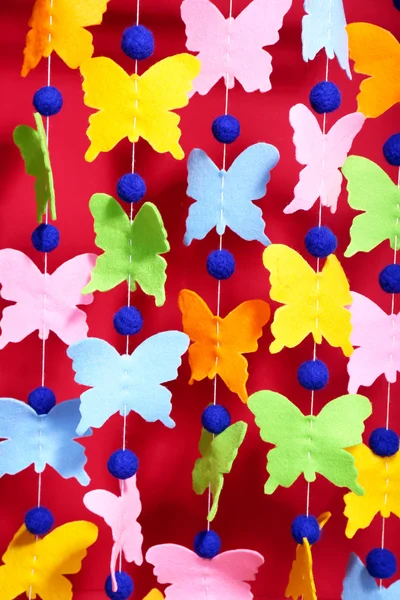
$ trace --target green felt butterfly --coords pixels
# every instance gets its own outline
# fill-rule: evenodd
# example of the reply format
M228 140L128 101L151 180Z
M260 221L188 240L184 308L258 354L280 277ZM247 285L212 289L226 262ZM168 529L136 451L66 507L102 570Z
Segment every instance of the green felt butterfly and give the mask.
M317 472L321 474L338 487L347 487L358 495L363 495L363 489L357 482L358 471L355 467L353 456L344 449L361 444L364 427L364 420L369 417L372 411L371 403L366 397L359 395L344 395L328 403L317 416L305 416L295 405L282 395L271 391L261 391L252 395L248 401L249 410L254 414L256 423L260 430L260 435L263 440L276 446L267 455L267 470L270 476L265 485L265 493L272 494L278 486L290 487L302 473L308 482L315 481Z
M96 235L95 244L105 252L98 257L89 282L82 291L83 295L98 291L109 291L124 281L129 281L130 289L136 290L135 282L142 288L143 292L154 297L158 307L165 303L166 261L159 255L168 252L170 248L161 215L155 205L149 202L144 203L131 224L128 216L119 204L113 197L106 194L94 194L89 203L90 210L94 218L94 228Z

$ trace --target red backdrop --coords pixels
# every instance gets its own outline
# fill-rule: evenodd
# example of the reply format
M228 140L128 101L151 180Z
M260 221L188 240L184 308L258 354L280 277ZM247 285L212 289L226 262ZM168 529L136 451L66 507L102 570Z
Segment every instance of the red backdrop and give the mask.
M322 55L307 65L301 58L301 33L302 1L296 0L285 19L279 43L270 49L273 56L272 92L247 94L237 84L230 94L230 111L241 120L242 135L228 150L228 165L246 146L261 140L277 145L282 159L273 172L267 195L261 202L270 239L287 244L304 253L303 236L317 221L317 209L286 216L282 211L291 198L300 168L295 160L288 111L295 102L307 102L309 89L324 76L325 61ZM212 397L212 383L208 380L188 387L189 369L185 358L178 380L171 384L176 429L168 430L159 424L147 424L131 413L128 419L128 444L140 457L139 483L143 504L142 520L145 549L156 543L173 542L191 546L194 534L206 525L206 497L196 496L191 489L191 472L197 453L201 412ZM249 431L231 475L227 477L215 526L222 538L224 550L243 547L261 551L266 560L253 587L255 598L282 599L295 547L289 531L292 518L305 510L306 483L300 478L291 489L279 489L271 496L263 495L267 446L261 441L248 409L222 384L218 386L218 401L228 406L234 418L249 421ZM82 252L95 251L92 223L87 201L95 191L114 194L117 178L130 169L131 147L127 140L89 165L84 159L88 110L82 102L81 77L55 57L52 62L52 81L64 94L64 109L50 124L50 148L56 187L61 246L49 256L49 272L66 260ZM24 174L23 163L12 140L12 129L19 123L33 124L31 99L35 90L46 83L46 60L24 80L19 74L32 1L1 2L3 107L0 121L2 186L0 230L2 246L23 250L42 268L42 257L31 248L30 235L36 223L32 179ZM216 283L205 271L207 253L218 246L215 232L185 248L182 242L189 202L186 196L186 162L156 153L142 140L137 147L137 171L145 177L148 189L147 199L157 204L163 216L172 246L168 258L167 303L157 310L152 299L136 291L132 300L144 314L145 326L133 343L164 329L182 327L176 297L182 287L194 289L215 309ZM344 537L343 491L318 477L311 489L311 510L315 515L329 509L334 514L321 541L314 549L315 571L320 600L339 599L348 554L354 549L363 559L368 550L380 544L381 519L376 518L369 530L359 532L351 542ZM100 528L98 543L90 549L81 572L73 580L77 600L101 600L109 562L111 540L110 529L86 510L81 501L86 490L73 480L65 481L48 468L43 475L43 503L53 510L57 523L86 518L95 520ZM249 355L249 392L268 388L285 394L307 413L311 396L297 384L296 371L300 362L311 357L312 341L309 337L300 347L271 356L268 349L272 337L267 326L257 354ZM234 253L237 263L236 275L222 285L222 315L247 298L269 298L268 275L261 264L262 245L243 241L228 231L223 244ZM41 345L35 333L19 344L10 344L0 353L0 395L25 400L30 390L40 384ZM204 148L219 165L222 147L212 139L210 122L224 110L224 87L221 81L206 97L196 95L182 114L183 146L187 155L193 147ZM185 33L179 10L180 0L142 0L141 22L153 31L157 46L153 57L144 66L185 49ZM37 477L32 468L14 477L4 476L0 481L0 552L4 551L27 510L36 504ZM109 56L131 71L133 63L119 50L122 30L134 22L135 1L111 0L102 25L93 29L96 55ZM378 288L378 272L393 259L387 242L372 253L342 260L353 290L367 294L389 312L391 299ZM117 415L86 441L91 488L103 487L117 492L116 481L107 473L106 459L121 443L123 421ZM102 337L123 351L124 342L113 330L112 315L126 300L126 285L107 293L97 293L93 304L87 308L90 335ZM46 384L53 388L59 401L79 395L64 344L51 333L47 347ZM368 120L353 146L353 152L377 161L396 177L395 169L383 164L381 145L396 128L399 106L377 120ZM348 22L369 21L399 34L399 17L390 0L346 0ZM317 353L330 365L330 384L316 396L316 410L347 389L346 358L324 343ZM336 216L323 212L323 219L339 236L338 256L342 259L353 214L342 194ZM374 413L367 423L367 433L385 421L386 382L382 376L372 388L359 390L372 400ZM350 82L333 60L330 77L341 87L344 101L338 116L354 110L359 77ZM136 583L136 598L141 599L155 583L149 564L141 567L127 566ZM393 516L387 527L387 543L400 559L399 524ZM393 386L392 421L394 427L400 416L397 386ZM249 2L234 0L234 17ZM229 0L214 0L226 14Z

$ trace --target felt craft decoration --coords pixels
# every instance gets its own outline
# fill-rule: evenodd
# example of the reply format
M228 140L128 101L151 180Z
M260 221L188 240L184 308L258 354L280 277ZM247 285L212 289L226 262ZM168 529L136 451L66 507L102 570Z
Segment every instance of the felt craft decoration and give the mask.
M307 14L302 18L302 50L304 62L314 59L317 54L321 49L325 49L327 58L332 59L336 56L340 66L347 74L351 80L351 72L349 64L348 51L348 38L346 30L346 19L343 4L343 0L305 0L304 5L304 9Z
M14 600L24 593L33 599L39 597L43 600L73 600L72 583L64 576L80 572L82 560L86 557L88 548L95 543L98 533L98 529L93 523L86 521L74 521L63 525L55 529L43 538L39 539L27 531L23 524L13 538L2 558L4 565L0 567L0 596L2 600Z
M293 141L296 148L296 160L305 167L300 173L300 179L294 190L294 198L288 206L284 209L284 213L290 214L299 210L309 210L320 197L322 206L330 207L331 214L336 212L338 200L341 190L343 176L339 170L345 162L354 139L363 126L365 119L361 113L351 113L338 120L326 134L323 133L316 117L308 107L302 104L297 104L290 109L289 119L294 131Z
M94 228L96 235L95 244L105 252L98 257L89 282L82 291L83 295L97 291L109 291L124 281L128 280L131 292L136 289L136 282L142 288L143 292L154 297L157 307L165 303L165 287L167 262L160 255L168 252L170 248L161 215L155 205L149 202L143 204L131 224L128 216L120 205L113 197L106 194L94 194L90 200L89 207L94 219Z
M94 338L88 338L69 347L66 354L73 360L72 368L75 372L75 382L92 388L81 393L81 419L76 432L81 433L89 427L101 427L111 416L119 411L121 415L128 414L131 410L137 413L145 420L149 422L161 421L165 426L172 428L176 425L170 416L172 408L170 391L160 384L176 379L182 356L187 350L189 343L189 337L180 331L165 331L149 337L130 354L121 355L106 341Z
M400 246L400 229L399 225L400 211L400 189L383 170L374 162L366 158L358 156L349 156L341 170L347 180L348 204L355 210L364 212L354 217L350 232L351 241L345 252L345 257L350 257L359 252L369 252L385 240L389 240L391 248L397 250Z
M360 92L357 97L358 110L368 117L378 117L400 101L400 45L396 38L388 31L376 25L368 23L353 23L347 26L350 58L354 61L354 71L369 76L360 83Z
M263 441L273 444L277 447L269 451L267 457L267 470L270 476L265 485L265 494L272 494L278 486L290 487L302 473L308 482L314 482L318 472L332 483L340 487L347 487L359 495L363 494L363 489L357 480L357 470L354 464L354 457L345 449L362 442L362 434L364 430L364 422L372 413L371 403L366 397L359 395L344 395L326 404L318 415L304 415L292 402L282 395L271 391L260 391L252 395L248 401L249 410L253 413Z
M190 385L207 377L212 380L218 374L230 390L238 395L242 401L246 402L248 396L246 388L246 383L248 379L248 363L243 353L255 352L258 348L258 340L262 334L262 327L268 322L270 315L269 305L263 300L250 300L242 303L232 311L224 318L214 316L202 298L193 291L184 289L180 291L178 298L179 307L182 313L183 329L193 342L189 348L189 362L191 369Z
M271 330L275 339L270 346L270 353L277 353L285 347L293 348L299 344L311 333L315 342L319 345L324 337L331 346L341 348L345 356L350 356L353 350L350 340L351 328L351 313L347 308L352 302L348 281L338 259L333 254L328 256L321 271L317 274L299 253L287 246L279 244L273 244L263 251L263 264L270 273L271 292L270 298L285 305L276 310Z
M137 520L142 508L135 475L128 479L119 481L120 489L120 497L103 489L93 490L85 494L83 501L85 506L93 513L102 517L111 529L114 543L112 549L110 567L112 582L112 589L115 593L118 588L115 576L116 564L119 554L123 552L125 559L140 566L143 561L142 549L143 537L141 527Z
M38 113L34 113L34 117L36 124L36 129L26 125L20 125L15 128L13 134L14 142L19 149L25 164L26 173L35 177L35 193L37 209L36 214L37 220L40 224L49 202L51 218L56 220L56 214L55 195L53 177L49 153L47 145L46 134L44 129L41 115Z
M181 5L181 14L186 26L187 46L189 51L196 52L201 63L201 72L194 82L194 91L204 95L223 77L228 90L234 87L236 77L246 92L260 91L265 93L271 89L270 77L272 70L272 56L263 47L275 44L279 39L279 33L285 15L291 7L292 0L252 0L236 18L225 18L214 4L208 0L184 0Z
M162 593L158 590L154 588L146 596L143 600L164 600L164 597Z
M43 57L49 57L53 50L72 69L78 68L84 61L92 56L94 49L92 42L93 36L85 27L100 24L109 0L57 0L53 2L49 0L36 0L33 9L29 24L30 29L26 38L26 45L24 51L24 60L21 75L26 76L30 70L34 69Z
M85 486L89 484L90 479L84 468L87 461L85 454L85 447L74 439L89 436L93 433L88 428L78 435L76 429L80 419L79 407L80 399L67 400L55 405L47 414L38 415L27 403L10 398L0 398L0 437L4 439L0 443L0 477L6 474L13 475L22 471L33 463L36 473L42 473L47 465L52 466L64 479L76 478L80 484Z
M253 200L258 200L266 195L266 186L270 179L270 172L279 161L279 152L274 146L264 143L257 143L244 150L235 160L228 170L219 169L203 150L195 149L191 152L188 161L188 182L187 195L196 201L189 209L184 240L185 245L189 245L193 239L202 239L215 227L219 235L223 235L227 226L244 240L257 240L266 245L271 243L264 232L265 228L265 223L262 217L262 210L257 206L253 204Z
M199 445L199 448L202 458L197 459L192 473L193 487L196 494L203 494L210 487L211 493L213 497L213 502L207 518L210 522L214 519L218 510L218 505L224 482L224 474L230 473L235 459L246 434L247 428L247 424L241 421L231 425L221 433L215 436L203 429Z
M212 559L204 559L185 547L174 544L162 544L150 548L146 554L146 561L154 566L154 573L159 583L168 585L165 591L165 600L208 600L219 598L228 598L232 600L253 600L253 595L248 584L244 582L254 580L259 569L264 562L264 558L257 552L249 550L234 550L221 553Z
M83 78L84 101L86 105L99 111L90 116L87 134L91 144L85 155L86 160L91 162L102 152L108 152L126 137L134 144L141 137L149 142L155 151L162 153L170 152L175 159L182 159L185 155L179 143L181 132L178 126L181 117L170 111L184 107L188 104L188 94L192 87L192 81L200 73L200 61L193 56L184 53L167 58L153 65L141 76L134 74L130 76L117 64L109 58L99 57L88 60L80 67Z
M387 588L383 586L381 588L379 583L369 573L358 556L353 553L350 555L345 578L343 584L342 600L397 600L400 596L400 579Z

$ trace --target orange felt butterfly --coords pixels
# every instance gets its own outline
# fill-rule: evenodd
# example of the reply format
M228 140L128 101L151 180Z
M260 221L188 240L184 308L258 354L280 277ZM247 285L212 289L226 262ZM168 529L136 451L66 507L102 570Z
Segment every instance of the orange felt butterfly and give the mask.
M270 315L270 306L263 300L252 300L244 302L237 307L224 318L214 316L202 298L192 291L184 289L179 294L178 301L182 316L184 331L194 343L189 348L189 362L191 369L190 385L195 381L200 381L206 377L212 379L218 374L232 392L237 393L242 401L246 402L248 397L246 383L248 378L247 361L241 354L255 352L258 348L257 340L262 336L262 327L268 322Z

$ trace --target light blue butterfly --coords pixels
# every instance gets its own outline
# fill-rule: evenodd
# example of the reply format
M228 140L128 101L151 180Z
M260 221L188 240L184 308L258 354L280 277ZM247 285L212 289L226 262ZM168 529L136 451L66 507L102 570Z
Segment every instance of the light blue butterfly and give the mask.
M86 486L91 481L84 469L87 459L85 455L85 448L73 439L78 437L76 430L80 417L79 407L80 403L79 399L68 400L55 405L47 414L39 415L27 404L21 401L9 398L0 398L0 438L6 438L0 444L0 476L7 474L13 475L23 470L33 464L37 473L42 473L47 465L51 465L62 477L67 479L75 477L81 485ZM91 430L86 428L80 437L85 437L91 435Z
M353 553L350 555L345 578L343 584L342 600L400 600L400 580L395 582L388 588L382 587L381 590L375 579L369 574L359 557Z
M261 199L266 193L266 186L270 179L270 172L279 160L279 152L274 146L264 143L258 143L249 147L239 155L228 170L219 170L205 152L199 149L194 149L188 159L188 182L187 195L197 201L189 207L184 244L189 245L193 239L202 239L215 227L219 235L223 234L227 226L242 238L246 240L257 240L266 245L272 243L264 233L265 225L261 209L251 201Z
M351 80L351 73L348 54L348 38L346 28L346 19L343 4L343 0L305 0L304 7L306 14L303 18L302 23L302 35L303 57L304 61L313 60L319 51L324 48L329 59L333 59L335 54L341 67L345 71Z
M77 428L79 434L89 427L99 428L114 414L119 411L121 415L127 414L132 410L149 422L161 421L165 426L172 428L176 425L170 416L172 408L170 391L160 384L176 379L182 356L186 351L190 341L187 335L178 331L166 331L150 337L137 347L131 355L127 354L121 355L106 341L95 338L87 338L70 346L67 351L68 356L72 359L76 382L93 388L82 393L80 410L81 419Z

